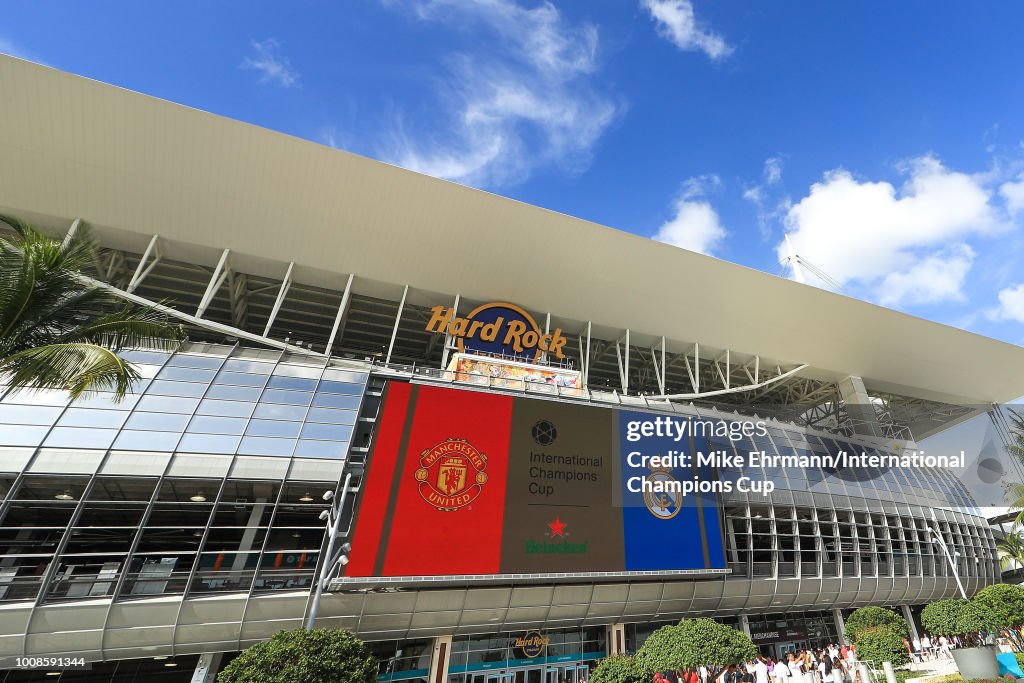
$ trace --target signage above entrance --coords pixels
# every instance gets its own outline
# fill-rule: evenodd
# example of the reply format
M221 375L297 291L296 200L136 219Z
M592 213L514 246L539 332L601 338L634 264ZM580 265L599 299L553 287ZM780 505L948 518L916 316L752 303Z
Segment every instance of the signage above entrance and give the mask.
M537 359L543 353L550 353L559 359L565 359L564 348L567 342L560 328L549 333L543 332L530 314L514 304L499 302L480 305L464 317L456 316L454 308L439 306L431 308L432 314L425 330L437 334L447 334L454 338L460 352L478 353L525 359Z

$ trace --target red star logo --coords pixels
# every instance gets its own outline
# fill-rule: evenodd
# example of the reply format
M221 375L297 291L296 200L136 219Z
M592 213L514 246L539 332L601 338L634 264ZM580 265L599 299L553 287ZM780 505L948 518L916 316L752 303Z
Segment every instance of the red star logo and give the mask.
M548 525L551 531L551 537L559 536L560 537L564 537L564 530L568 525L560 521L559 517L556 516L556 520Z

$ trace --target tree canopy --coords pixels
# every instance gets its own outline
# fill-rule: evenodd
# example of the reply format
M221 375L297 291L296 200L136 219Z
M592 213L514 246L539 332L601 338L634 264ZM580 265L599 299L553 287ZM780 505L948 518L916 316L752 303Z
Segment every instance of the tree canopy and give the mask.
M856 643L860 632L864 630L873 629L882 626L891 628L895 634L902 638L908 637L909 633L907 622L903 617L892 610L881 607L865 607L855 610L845 621L845 635L848 640Z
M376 683L378 669L377 662L362 641L348 631L337 629L298 630L277 632L270 640L248 647L217 676L218 683L341 683Z
M677 625L664 626L653 633L643 644L636 656L637 661L645 671L652 671L675 669L695 669L702 665L715 669L751 660L758 654L757 648L746 634L706 618L683 620Z

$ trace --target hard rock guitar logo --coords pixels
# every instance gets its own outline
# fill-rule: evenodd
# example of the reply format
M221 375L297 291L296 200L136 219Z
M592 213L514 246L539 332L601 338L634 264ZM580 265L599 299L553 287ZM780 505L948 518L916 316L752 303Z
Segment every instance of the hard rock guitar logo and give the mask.
M414 472L421 498L440 511L454 511L471 503L479 496L488 480L486 471L487 457L466 440L450 438L421 453L419 460L420 467Z

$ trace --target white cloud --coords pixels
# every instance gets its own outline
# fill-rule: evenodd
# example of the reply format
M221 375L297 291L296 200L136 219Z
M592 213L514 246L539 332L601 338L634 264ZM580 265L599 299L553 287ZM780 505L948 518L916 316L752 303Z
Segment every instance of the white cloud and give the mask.
M708 188L721 186L721 180L713 174L690 179L684 183L684 187L674 206L675 216L660 227L652 239L693 251L710 254L719 247L727 233L716 211L704 197Z
M656 25L658 33L684 51L701 51L714 60L724 59L734 51L721 36L701 27L697 22L691 0L641 0L641 4L650 14Z
M777 156L766 159L763 166L761 182L751 187L746 188L742 196L756 206L759 229L762 239L767 240L771 237L773 223L787 212L791 205L791 201L781 188L783 169L783 159Z
M935 302L960 299L962 284L974 254L962 241L968 236L995 232L1005 227L990 203L993 193L982 178L950 170L930 155L906 162L900 169L907 179L899 189L884 181L858 180L845 170L833 170L811 188L809 194L787 210L784 220L796 253L845 286L849 284L863 289L869 298L891 305ZM780 260L789 255L783 241L775 247Z
M622 110L620 103L596 89L589 78L598 70L598 31L592 24L570 25L551 3L525 8L511 0L407 0L390 4L411 9L420 20L448 22L462 30L477 31L484 47L475 52L451 55L446 62L443 86L436 89L445 99L440 108L446 122L431 136L416 131L407 135L405 122L399 119L391 146L383 155L395 164L426 174L475 185L506 185L523 180L539 165L554 163L576 172L589 165L595 145Z
M999 306L986 312L988 318L995 320L1009 320L1024 323L1024 282L1005 288L998 293Z
M1024 211L1024 174L1021 174L1016 181L1007 182L1001 185L999 189L999 193L1005 201L1008 212L1013 215Z
M955 244L946 249L924 256L905 271L891 273L883 278L878 287L878 303L887 306L932 304L947 301L961 301L965 298L962 292L962 288L965 278L973 263L974 252L967 244Z
M244 59L239 68L256 70L260 73L260 83L275 83L283 87L292 87L298 85L299 75L293 68L289 60L279 52L280 44L274 37L261 42L254 40L250 43L256 55Z

